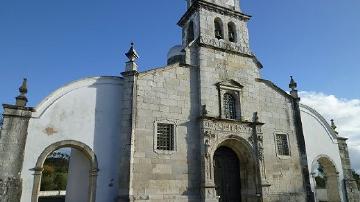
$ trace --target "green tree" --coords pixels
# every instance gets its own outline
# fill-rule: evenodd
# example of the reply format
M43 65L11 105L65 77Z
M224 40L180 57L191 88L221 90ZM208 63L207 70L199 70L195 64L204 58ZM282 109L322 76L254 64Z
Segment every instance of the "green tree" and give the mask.
M327 182L326 174L325 174L323 166L319 163L317 170L318 172L317 171L317 176L315 177L316 185L317 188L324 189L326 188L326 180Z
M67 180L67 173L57 173L55 176L54 181L55 186L56 184L56 189L59 190L66 190Z
M70 155L55 151L48 156L44 163L41 184L41 191L62 190L66 190L67 181L68 169Z
M41 189L39 190L43 191L50 190L54 190L55 188L55 186L53 182L53 177L55 170L51 165L47 165L45 163L43 167L44 169L42 175L41 185Z
M353 176L357 183L358 188L360 191L360 175L358 173L357 174L355 170L352 170L352 172Z
M315 178L316 184L316 188L323 189L327 188L326 187L326 181L325 177L316 176Z

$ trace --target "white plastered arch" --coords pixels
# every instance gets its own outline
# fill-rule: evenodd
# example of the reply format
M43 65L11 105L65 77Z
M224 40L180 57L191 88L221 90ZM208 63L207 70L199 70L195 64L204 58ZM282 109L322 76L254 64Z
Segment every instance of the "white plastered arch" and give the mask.
M331 127L324 117L323 117L314 109L308 106L301 104L300 107L303 130L306 145L306 149L308 164L308 168L310 172L313 172L314 165L319 159L324 158L328 159L334 166L338 175L338 186L340 193L340 201L344 202L345 198L345 190L342 182L343 178L343 173L342 166L338 144L337 138L340 138ZM309 176L313 179L310 179L312 191L315 192L315 181L311 175Z

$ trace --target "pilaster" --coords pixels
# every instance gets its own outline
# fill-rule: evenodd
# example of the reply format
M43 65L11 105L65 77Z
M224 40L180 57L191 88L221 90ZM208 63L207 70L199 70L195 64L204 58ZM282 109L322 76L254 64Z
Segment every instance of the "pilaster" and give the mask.
M34 110L30 107L26 107L27 99L25 95L27 91L26 86L26 79L20 89L21 94L16 99L16 105L12 105L4 104L3 107L4 110L3 115L3 124L0 133L0 202L19 202L21 198L22 188L22 184L21 173L23 165L24 153L26 142L28 125L31 115Z
M292 107L293 105L293 110L294 122L296 130L296 134L299 152L300 160L300 164L303 177L303 184L304 190L306 193L306 201L308 202L312 202L316 199L314 199L314 195L311 189L310 178L310 173L308 167L307 155L306 150L305 139L303 131L303 127L301 118L300 105L300 97L298 96L297 85L292 76L291 75L291 80L289 86L290 90L291 88L290 94L293 98Z
M122 111L122 124L124 127L124 134L122 141L126 143L125 149L128 154L121 159L120 164L127 165L122 167L126 167L126 170L121 171L119 176L121 184L120 185L119 196L118 201L123 202L134 201L133 192L133 180L134 160L133 158L135 149L134 147L135 137L136 111L137 83L137 79L139 74L137 70L136 60L139 57L134 48L134 44L132 42L130 50L126 54L129 60L126 64L125 71L121 73L124 79L122 92L123 90Z
M360 201L360 193L358 189L357 184L353 176L351 166L347 143L346 142L347 138L338 137L338 144L342 166L344 178L344 181L343 181L345 188L347 201L350 202L356 202Z

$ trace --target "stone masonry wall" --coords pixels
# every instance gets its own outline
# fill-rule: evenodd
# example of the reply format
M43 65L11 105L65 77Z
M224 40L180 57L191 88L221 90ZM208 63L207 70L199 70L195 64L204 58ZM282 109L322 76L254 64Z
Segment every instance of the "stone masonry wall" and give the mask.
M179 63L174 65L159 69L152 70L140 74L138 79L137 88L137 106L135 140L135 149L133 167L133 201L172 201L199 201L200 172L199 139L198 117L199 113L198 104L197 73L195 69L185 66L179 66ZM158 151L154 146L155 143L156 123L173 123L175 126L175 151L171 152Z
M250 53L248 31L246 25L246 21L237 17L210 9L200 8L200 38L210 38L210 40L200 40L198 48L192 48L189 54L192 55L196 54L199 62L194 64L199 65L200 95L200 106L206 105L207 115L213 117L220 117L220 112L219 93L216 84L225 81L234 80L243 86L240 93L241 111L241 119L251 121L254 112L258 112L259 121L265 123L262 129L263 133L263 147L265 174L267 183L272 186L263 187L264 201L305 201L305 191L303 185L303 178L300 163L299 151L294 122L294 113L292 103L292 99L284 92L276 88L257 81L258 77L261 79L259 65L256 60ZM285 134L288 136L290 151L290 156L281 156L277 155L275 136L278 133ZM214 35L214 19L218 17L223 23L224 39L217 40ZM228 40L228 36L227 23L234 22L237 28L237 42L233 43ZM240 47L235 49L231 47Z
M208 48L200 47L199 52L200 61L201 105L206 105L209 116L219 117L219 106L218 91L215 85L218 82L231 79L239 83L244 86L241 92L241 112L243 120L251 120L253 112L258 112L260 122L266 123L263 127L264 139L263 141L266 178L271 186L263 189L264 195L264 201L284 201L290 199L293 201L300 200L304 200L305 192L303 188L300 162L292 110L291 100L286 96L264 84L256 81L260 76L259 70L253 59ZM288 136L291 153L290 157L281 157L276 154L275 133L287 134Z
M0 202L16 202L20 201L21 194L22 190L22 180L20 176L23 164L24 154L24 150L26 142L27 132L28 123L31 115L31 110L25 107L21 109L15 106L4 105L4 122L2 128L0 132L0 164Z

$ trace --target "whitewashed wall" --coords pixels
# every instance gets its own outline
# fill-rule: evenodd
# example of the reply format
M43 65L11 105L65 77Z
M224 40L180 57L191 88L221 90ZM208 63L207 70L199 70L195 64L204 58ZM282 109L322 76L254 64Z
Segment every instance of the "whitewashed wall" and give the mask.
M72 149L71 152L71 156L69 164L68 183L66 189L66 201L86 202L88 201L88 197L87 192L88 194L89 177L90 163L86 156L80 151L76 149Z
M121 154L120 145L121 126L120 122L122 89L121 86L122 79L118 77L98 77L94 78L89 78L77 81L59 89L39 104L29 124L27 141L26 145L22 175L23 181L23 185L22 202L28 202L31 197L34 175L30 169L34 168L38 158L45 148L54 143L65 140L75 140L83 143L90 147L96 154L100 170L98 174L97 185L96 201L113 201L117 196L118 172L121 170L118 164ZM70 180L70 183L75 182ZM74 187L74 185L68 185Z
M314 166L319 157L324 156L328 157L335 165L337 172L339 172L339 179L338 183L340 192L341 201L345 201L344 189L343 184L343 172L341 162L340 155L337 142L336 135L333 131L330 126L324 118L318 113L313 109L305 105L301 105L301 116L306 146L308 164L310 173L314 170ZM310 175L311 179L311 185L313 193L315 190L315 183L314 179Z

